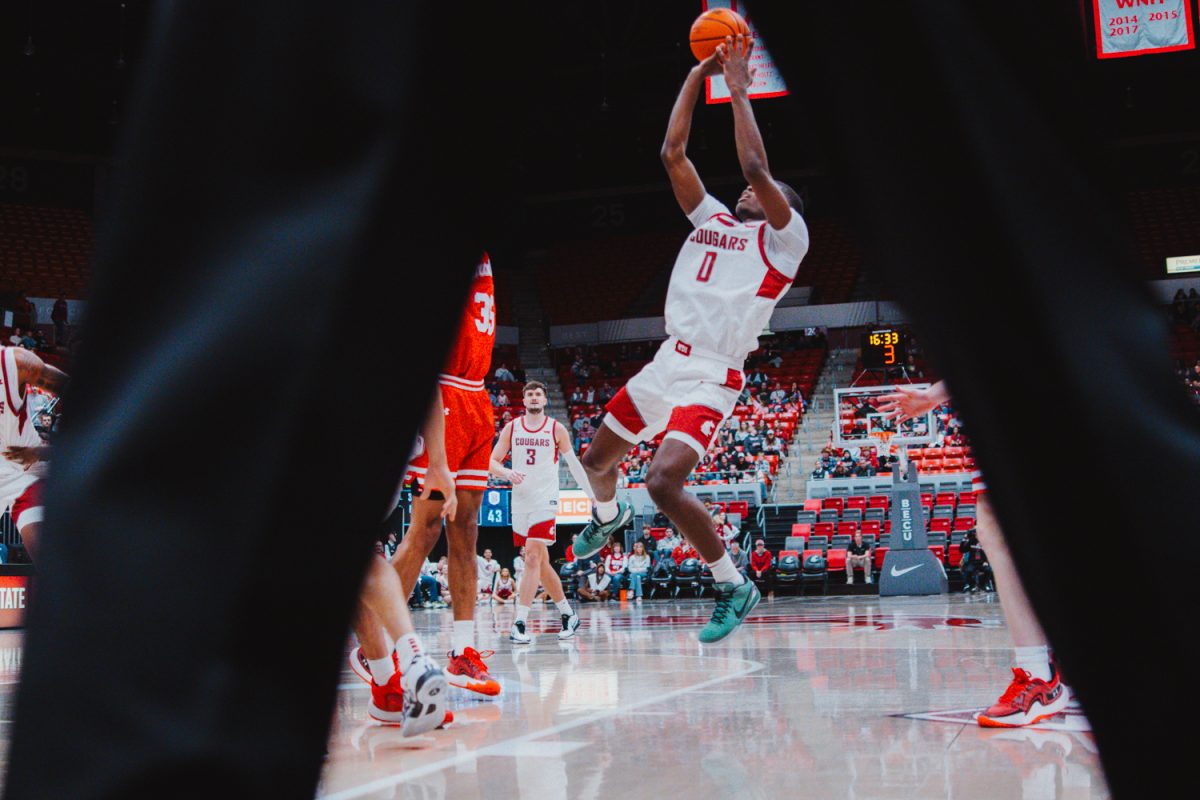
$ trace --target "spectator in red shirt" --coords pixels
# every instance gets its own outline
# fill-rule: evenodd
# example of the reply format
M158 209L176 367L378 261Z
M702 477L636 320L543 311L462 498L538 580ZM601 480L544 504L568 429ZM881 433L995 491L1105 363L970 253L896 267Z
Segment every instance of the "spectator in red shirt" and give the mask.
M567 562L575 562L575 556L573 550L573 545L578 538L578 534L573 534L571 544L568 545L565 551L565 558Z
M750 577L759 587L760 591L766 590L768 597L773 597L773 556L765 547L764 539L758 539L754 550L750 556Z
M684 560L691 558L699 558L699 555L695 548L689 543L683 542L673 550L672 557L678 568Z

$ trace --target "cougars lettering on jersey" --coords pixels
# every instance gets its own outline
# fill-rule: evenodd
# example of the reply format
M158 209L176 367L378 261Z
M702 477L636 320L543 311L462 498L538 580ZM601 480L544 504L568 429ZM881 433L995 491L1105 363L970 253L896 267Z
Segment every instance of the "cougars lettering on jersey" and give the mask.
M464 311L455 340L439 380L445 385L474 390L482 390L489 371L496 335L496 313L493 275L489 257L485 253L472 282Z
M523 416L511 423L511 454L513 470L524 474L523 481L513 486L511 515L515 546L521 546L526 538L553 543L556 535L555 520L558 509L559 485L558 458L559 454L556 439L557 421L544 416L536 427L529 427L529 417Z
M671 275L665 309L666 332L697 351L715 354L735 364L743 364L746 356L758 346L758 336L766 326L775 307L795 277L810 242L803 218L793 210L789 223L779 231L764 221L741 222L709 194L688 217L696 228L681 248Z

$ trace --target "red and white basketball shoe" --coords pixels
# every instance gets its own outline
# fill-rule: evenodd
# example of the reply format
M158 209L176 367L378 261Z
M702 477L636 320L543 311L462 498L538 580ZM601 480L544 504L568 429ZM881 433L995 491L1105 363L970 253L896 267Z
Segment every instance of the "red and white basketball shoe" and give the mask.
M445 670L450 676L449 681L450 685L488 696L497 696L501 690L500 684L488 674L486 666L482 659L494 655L494 651L487 650L481 653L468 647L460 654L448 653L449 663Z
M1055 668L1049 681L1035 678L1027 671L1018 667L1013 667L1014 677L1008 688L997 702L977 716L978 725L985 727L1019 727L1032 724L1049 718L1063 710L1069 702L1069 696L1060 680L1059 672Z
M383 687L371 681L371 700L368 706L368 714L373 720L388 725L399 725L402 735L406 737L418 735L443 727L453 721L453 713L442 710L441 701L446 695L446 684L444 676L439 668L437 675L420 682L415 689L405 692L402 685L405 679L398 671Z
M356 646L349 652L349 665L354 674L367 684L371 684L373 680L368 662L360 647ZM399 672L399 666L398 655L394 650L392 656L396 671Z

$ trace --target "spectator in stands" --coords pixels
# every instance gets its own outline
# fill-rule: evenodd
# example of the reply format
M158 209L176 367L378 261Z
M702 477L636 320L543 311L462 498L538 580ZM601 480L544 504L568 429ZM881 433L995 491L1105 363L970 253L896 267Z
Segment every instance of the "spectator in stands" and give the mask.
M713 516L716 533L720 536L726 547L729 548L730 544L740 533L739 528L729 522L725 511L717 509Z
M446 556L442 556L438 561L436 578L438 582L440 601L447 606L451 605L453 601L450 591L448 576L448 560Z
M60 296L53 306L51 317L55 330L55 346L63 345L66 341L67 335L68 304L65 296Z
M992 580L992 571L986 555L978 540L976 529L972 527L967 533L961 544L962 559L960 563L960 568L964 583L963 592L994 591L994 586Z
M747 420L743 419L738 423L738 427L734 435L734 439L737 444L744 445L745 441L750 435L751 431Z
M860 457L853 468L852 473L852 477L874 477L876 473L869 460L865 457Z
M577 378L582 381L586 380L589 376L590 372L584 361L582 354L577 354L571 368L571 372Z
M746 377L747 385L754 385L760 392L764 389L768 382L768 376L760 370L756 370Z
M773 352L767 357L767 362L776 369L778 369L782 367L783 360L781 355L777 352Z
M787 392L784 391L781 384L777 381L774 385L774 387L769 396L772 403L783 405L787 397Z
M773 597L773 570L774 560L770 552L766 550L764 539L758 539L755 544L755 548L750 557L750 572L749 576L756 584L768 597Z
M764 437L758 428L752 428L749 434L743 443L746 452L755 455L761 454L764 449Z
M569 399L569 404L574 405L581 405L584 401L584 396L577 386L572 392Z
M484 548L482 555L477 556L478 585L480 592L480 599L487 599L484 594L490 595L495 576L500 570L500 563L493 558L493 551L489 548Z
M682 543L682 538L673 527L667 527L667 534L659 541L656 549L660 551L666 551L669 555L669 557L674 558L674 552Z
M597 602L603 602L609 600L611 596L610 588L611 580L605 572L605 567L600 563L595 571L587 576L586 584L578 589L578 594L582 600Z
M775 429L768 429L762 446L763 452L782 456L786 449L785 445L781 438L777 436Z
M810 474L810 480L818 480L823 479L829 476L824 464L819 461L815 464L813 471Z
M418 591L413 594L419 600L421 607L428 608L446 607L446 604L441 599L440 587L437 579L438 571L438 565L431 561L426 559L422 566L418 582Z
M682 542L672 550L672 556L677 568L685 560L691 558L699 558L699 554L691 544L687 542Z
M596 393L594 387L588 386L585 390L585 404L590 405L596 404Z
M14 327L12 335L9 338L9 343L14 346L21 346L24 336L20 327Z
M740 544L736 539L729 543L728 551L734 566L740 571L745 573L749 566L749 561L747 555L741 548Z
M655 562L655 554L658 546L658 542L651 533L649 527L644 527L641 538L635 544L635 553L636 551L636 545L640 543L643 548L645 553L650 557L652 564ZM632 552L630 556L632 559Z
M623 551L623 544L619 541L613 541L610 552L604 559L605 572L609 575L611 582L610 588L613 593L618 593L626 577L627 558Z
M856 531L851 542L847 547L846 568L847 584L853 584L853 570L858 569L865 573L865 583L872 584L872 554L870 546L865 543L861 531Z
M32 331L27 330L24 334L21 341L21 346L28 350L33 350L37 348L38 341L34 336Z
M828 476L832 478L843 478L852 477L852 471L845 461L838 461L831 473Z
M605 404L612 399L616 392L609 382L605 381L601 387L598 394L598 399L601 404Z
M575 562L575 556L573 550L573 546L578 538L578 534L572 534L571 543L565 548L565 560L568 562Z
M645 540L649 534L644 534L643 539L635 542L633 546L633 551L628 558L626 567L630 590L635 600L640 601L643 595L642 585L649 573L651 566L651 558L645 545Z
M516 381L516 377L509 369L506 363L502 363L495 371L494 376L497 381L510 382Z
M503 388L500 388L497 394L497 405L503 407L507 407L510 403L509 398Z
M525 547L521 546L513 560L513 574L519 585L525 566L524 567Z

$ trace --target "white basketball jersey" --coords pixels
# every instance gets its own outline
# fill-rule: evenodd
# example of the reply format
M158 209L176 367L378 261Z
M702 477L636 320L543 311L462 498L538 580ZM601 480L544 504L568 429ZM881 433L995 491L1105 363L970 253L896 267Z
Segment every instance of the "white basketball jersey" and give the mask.
M26 398L21 391L14 348L0 346L0 453L12 446L36 447L42 445L41 439L28 415ZM10 502L37 479L37 474L16 463L0 456L0 503L6 499Z
M518 506L529 509L549 504L551 499L557 504L559 493L558 449L555 440L557 421L544 416L540 426L532 429L526 427L527 416L522 416L513 422L511 447L512 469L524 474L524 480L513 487L512 498L514 514Z
M709 194L689 216L695 228L680 250L671 275L665 307L666 333L699 350L719 355L740 365L758 345L758 337L769 321L774 308L792 282L807 251L810 237L803 219L794 209L789 224L779 231L763 221L741 222Z

